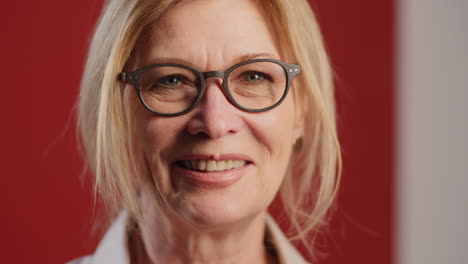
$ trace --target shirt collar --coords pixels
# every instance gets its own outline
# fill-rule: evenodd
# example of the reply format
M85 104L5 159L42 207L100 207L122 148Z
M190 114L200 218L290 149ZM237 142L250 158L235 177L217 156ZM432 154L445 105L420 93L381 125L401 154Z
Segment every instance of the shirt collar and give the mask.
M127 222L128 216L127 212L122 212L112 224L104 236L97 248L94 254L91 264L107 263L120 264L129 264L130 260L127 248Z
M129 264L130 262L127 245L127 222L128 216L127 212L122 212L113 223L98 246L92 259L92 264L104 263L123 264ZM274 247L276 253L281 264L307 264L307 263L300 253L295 249L283 233L272 217L268 214L266 221L266 239L271 242Z
M278 257L280 264L306 264L308 263L292 244L289 241L271 215L268 214L266 221L266 239L271 241L274 247Z

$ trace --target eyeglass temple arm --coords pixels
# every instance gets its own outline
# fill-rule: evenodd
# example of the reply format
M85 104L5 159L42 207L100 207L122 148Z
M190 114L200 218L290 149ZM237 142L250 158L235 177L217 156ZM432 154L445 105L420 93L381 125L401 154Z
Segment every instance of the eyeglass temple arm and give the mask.
M118 80L124 82L128 82L128 77L129 77L128 73L124 72L120 72L118 76Z
M120 72L118 76L118 80L123 82L133 84L137 81L138 77L132 73L122 72Z

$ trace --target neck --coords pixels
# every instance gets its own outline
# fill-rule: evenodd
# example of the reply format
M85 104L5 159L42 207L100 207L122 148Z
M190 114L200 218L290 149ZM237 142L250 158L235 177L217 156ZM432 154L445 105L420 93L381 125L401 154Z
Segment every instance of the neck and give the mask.
M216 228L201 228L185 223L179 219L171 218L157 210L155 206L151 206L152 210L145 206L142 224L139 228L139 235L134 234L130 237L129 244L131 249L132 263L145 264L193 264L200 263L209 264L214 263L218 264L237 263L254 263L265 264L276 263L274 257L267 252L264 243L266 211L233 225Z

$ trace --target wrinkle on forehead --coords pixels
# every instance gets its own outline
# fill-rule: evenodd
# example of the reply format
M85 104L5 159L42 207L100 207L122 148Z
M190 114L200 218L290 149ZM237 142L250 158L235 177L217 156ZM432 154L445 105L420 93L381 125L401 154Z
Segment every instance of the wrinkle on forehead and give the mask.
M161 57L179 58L192 63L202 70L219 70L232 65L235 59L242 55L256 53L268 53L275 54L277 59L281 59L279 31L273 26L271 15L266 14L258 4L257 1L241 0L232 1L218 0L204 0L202 1L183 1L167 12L149 28L149 36L141 47L143 49L140 67L149 64Z

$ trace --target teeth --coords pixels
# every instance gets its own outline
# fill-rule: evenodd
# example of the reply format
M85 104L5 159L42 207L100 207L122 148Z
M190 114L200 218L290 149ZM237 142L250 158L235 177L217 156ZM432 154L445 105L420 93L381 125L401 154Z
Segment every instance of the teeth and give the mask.
M233 168L239 168L245 165L245 161L244 161L237 160L233 161Z
M233 161L231 160L229 160L225 162L226 170L232 169L233 167Z
M224 160L223 160L216 162L216 169L219 171L225 170L226 169L226 165Z
M182 162L183 166L189 169L193 169L195 170L212 172L213 171L222 171L234 169L239 168L245 166L246 162L247 161L239 160L222 160L218 161L212 160L186 160Z
M205 170L206 166L206 161L202 160L201 160L197 163L199 164L193 167L198 168L198 170L203 170L201 171ZM194 161L195 163L197 162L195 161Z
M215 171L216 169L216 161L212 160L208 160L206 164L206 171Z

